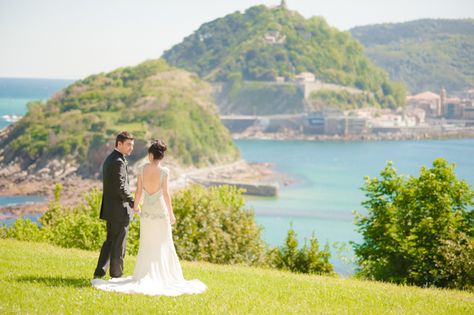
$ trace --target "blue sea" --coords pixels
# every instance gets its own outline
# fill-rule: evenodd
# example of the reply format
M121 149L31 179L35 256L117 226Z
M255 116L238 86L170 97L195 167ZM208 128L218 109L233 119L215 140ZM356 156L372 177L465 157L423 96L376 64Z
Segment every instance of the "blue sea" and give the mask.
M48 79L33 79L11 78L0 78L0 129L1 129L11 124L10 115L21 116L25 114L28 102L36 100L45 100L51 96L56 92L72 83L74 80Z
M435 158L442 157L455 164L458 178L465 179L469 184L474 184L474 139L459 140L387 141L326 142L322 141L277 141L241 140L235 141L241 152L242 157L250 162L271 162L277 171L285 174L294 180L290 186L282 186L278 198L264 198L246 197L247 205L255 210L256 220L263 228L263 239L271 245L282 245L291 225L295 231L301 243L314 233L323 247L325 243L331 244L333 255L331 259L338 273L345 274L353 273L354 265L342 262L354 255L351 250L346 251L343 258L338 256L333 246L335 242L342 244L361 241L360 235L355 231L353 210L365 213L361 203L364 199L364 193L359 189L364 183L364 176L376 177L390 159L395 167L402 174L417 175L421 166L430 166ZM70 84L72 80L10 79L0 79L0 125L0 129L11 122L1 120L3 115L24 115L27 102L31 100L45 100L58 90ZM13 198L0 198L0 206L11 202ZM20 199L20 202L34 201L35 196Z

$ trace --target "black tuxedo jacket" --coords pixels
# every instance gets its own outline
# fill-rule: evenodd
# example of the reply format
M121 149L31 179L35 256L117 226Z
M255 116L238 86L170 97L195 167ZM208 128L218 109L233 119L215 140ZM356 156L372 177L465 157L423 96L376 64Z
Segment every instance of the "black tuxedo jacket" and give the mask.
M100 218L109 221L127 223L131 221L133 217L133 208L134 200L129 185L127 164L123 155L119 151L115 150L105 159L103 166L103 194L101 207Z

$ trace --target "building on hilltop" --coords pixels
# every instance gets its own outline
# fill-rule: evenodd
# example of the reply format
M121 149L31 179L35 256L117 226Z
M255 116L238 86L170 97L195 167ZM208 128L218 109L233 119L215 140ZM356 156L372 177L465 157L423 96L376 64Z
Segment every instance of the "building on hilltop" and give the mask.
M285 41L286 40L286 36L279 33L281 32L277 31L269 31L264 35L264 39L266 43L271 44L283 44Z
M282 0L279 5L269 5L267 6L271 9L288 9L288 7L285 0Z

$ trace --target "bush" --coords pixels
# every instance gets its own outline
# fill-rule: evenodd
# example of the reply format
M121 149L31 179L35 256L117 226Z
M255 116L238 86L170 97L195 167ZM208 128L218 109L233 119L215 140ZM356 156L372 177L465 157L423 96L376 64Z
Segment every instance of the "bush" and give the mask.
M448 240L444 240L437 253L439 254L436 258L436 265L445 267L437 269L435 275L444 286L452 288L463 288L473 290L474 288L474 237L469 237L464 233L460 233Z
M31 221L30 219L18 218L12 226L8 227L2 226L0 229L0 236L3 238L11 238L24 241L43 241L43 236L40 229L36 223Z
M193 186L176 194L173 198L173 208L178 223L174 227L174 241L179 257L188 260L201 260L216 263L239 263L251 265L262 264L264 260L264 244L261 238L261 228L255 223L253 211L244 209L244 200L239 189L230 186L212 187L207 189L200 186Z
M300 249L298 249L298 242L296 238L296 233L291 226L286 237L285 245L280 248L276 247L270 250L267 254L267 259L270 266L280 269L287 270L294 272L317 274L333 274L333 265L329 262L330 254L329 245L326 243L324 250L320 251L317 239L313 232L309 247L307 245L305 240L304 246Z
M64 247L74 247L89 250L98 250L105 239L106 233L105 221L99 220L99 217L102 194L99 190L93 189L85 195L85 201L72 208L63 208L59 203L59 195L61 187L56 185L55 196L55 201L51 203L48 209L39 220L43 225L43 232L47 240L52 243Z
M363 189L366 193L367 200L362 203L368 211L367 215L357 215L356 224L363 237L363 243L353 245L360 267L358 274L369 278L400 283L407 283L423 286L432 286L466 288L473 286L473 256L474 216L473 218L474 190L464 181L457 180L454 170L454 165L450 165L443 159L436 159L431 170L422 166L419 177L406 177L398 176L390 161L381 174L381 178L367 178Z

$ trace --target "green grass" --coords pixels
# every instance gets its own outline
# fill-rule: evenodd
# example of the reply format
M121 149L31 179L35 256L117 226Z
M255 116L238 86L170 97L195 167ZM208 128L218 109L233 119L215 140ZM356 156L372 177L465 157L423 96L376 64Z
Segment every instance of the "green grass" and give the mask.
M10 240L0 240L0 314L107 314L111 313L126 314L329 314L474 314L474 294L455 290L427 289L358 280L295 274L273 270L237 266L182 262L183 270L187 279L197 278L207 284L208 289L204 294L173 297L155 297L104 292L91 287L89 283L99 253L73 249L65 249L42 243L33 243ZM127 256L125 262L125 275L132 274L136 258Z

